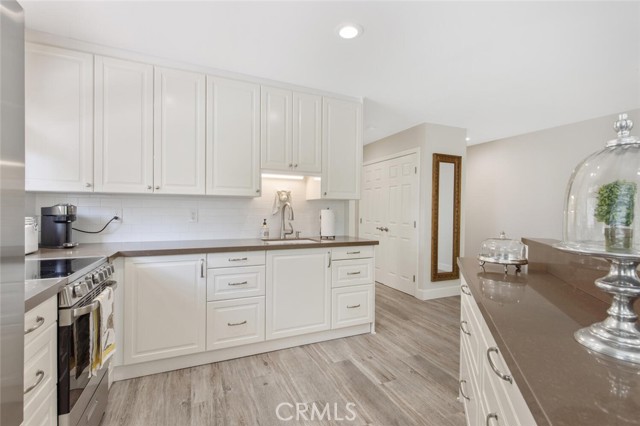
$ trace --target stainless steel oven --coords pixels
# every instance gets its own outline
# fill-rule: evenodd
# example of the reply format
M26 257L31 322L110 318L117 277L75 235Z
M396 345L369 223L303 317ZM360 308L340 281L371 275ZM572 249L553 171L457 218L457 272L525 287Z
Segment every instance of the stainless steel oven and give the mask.
M90 374L90 313L96 311L100 304L94 299L108 286L114 288L118 285L112 278L115 269L105 258L86 257L70 259L44 259L33 265L31 275L37 275L37 278L58 277L67 277L68 284L64 286L58 296L58 379L57 383L58 403L58 426L98 426L106 408L108 396L108 363L94 374Z

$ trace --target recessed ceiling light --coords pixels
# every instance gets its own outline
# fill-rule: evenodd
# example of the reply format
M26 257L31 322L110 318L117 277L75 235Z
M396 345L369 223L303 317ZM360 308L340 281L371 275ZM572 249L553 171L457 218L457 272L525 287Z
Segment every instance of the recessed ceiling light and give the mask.
M343 24L338 27L338 34L341 38L346 39L352 39L357 37L362 34L363 28L356 24Z
M470 137L466 137L465 139L467 142L471 140L471 138Z

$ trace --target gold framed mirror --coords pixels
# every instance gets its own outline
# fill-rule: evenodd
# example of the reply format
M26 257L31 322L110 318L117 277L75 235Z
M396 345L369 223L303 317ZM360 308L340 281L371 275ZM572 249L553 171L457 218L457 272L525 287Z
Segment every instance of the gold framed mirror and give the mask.
M462 157L453 155L433 153L432 183L432 224L431 247L431 281L455 280L459 278L459 269L457 262L460 252L460 214L461 192L461 177Z

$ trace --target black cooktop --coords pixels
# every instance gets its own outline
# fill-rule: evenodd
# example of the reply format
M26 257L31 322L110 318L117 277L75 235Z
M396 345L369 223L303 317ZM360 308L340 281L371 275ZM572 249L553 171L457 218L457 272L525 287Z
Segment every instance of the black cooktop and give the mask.
M94 263L101 261L103 257L83 257L79 258L67 258L45 259L26 259L25 264L25 280L37 279L58 278L67 277L88 267Z

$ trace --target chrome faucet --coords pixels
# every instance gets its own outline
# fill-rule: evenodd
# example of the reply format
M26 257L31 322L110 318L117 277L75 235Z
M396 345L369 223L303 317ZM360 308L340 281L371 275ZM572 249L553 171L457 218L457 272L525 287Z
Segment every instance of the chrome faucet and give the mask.
M294 212L292 207L289 202L285 202L282 207L281 212L281 227L280 238L285 240L287 235L292 235L294 232L293 227L290 221L294 220ZM285 229L285 210L289 207L289 213L288 217L289 223L289 230Z

